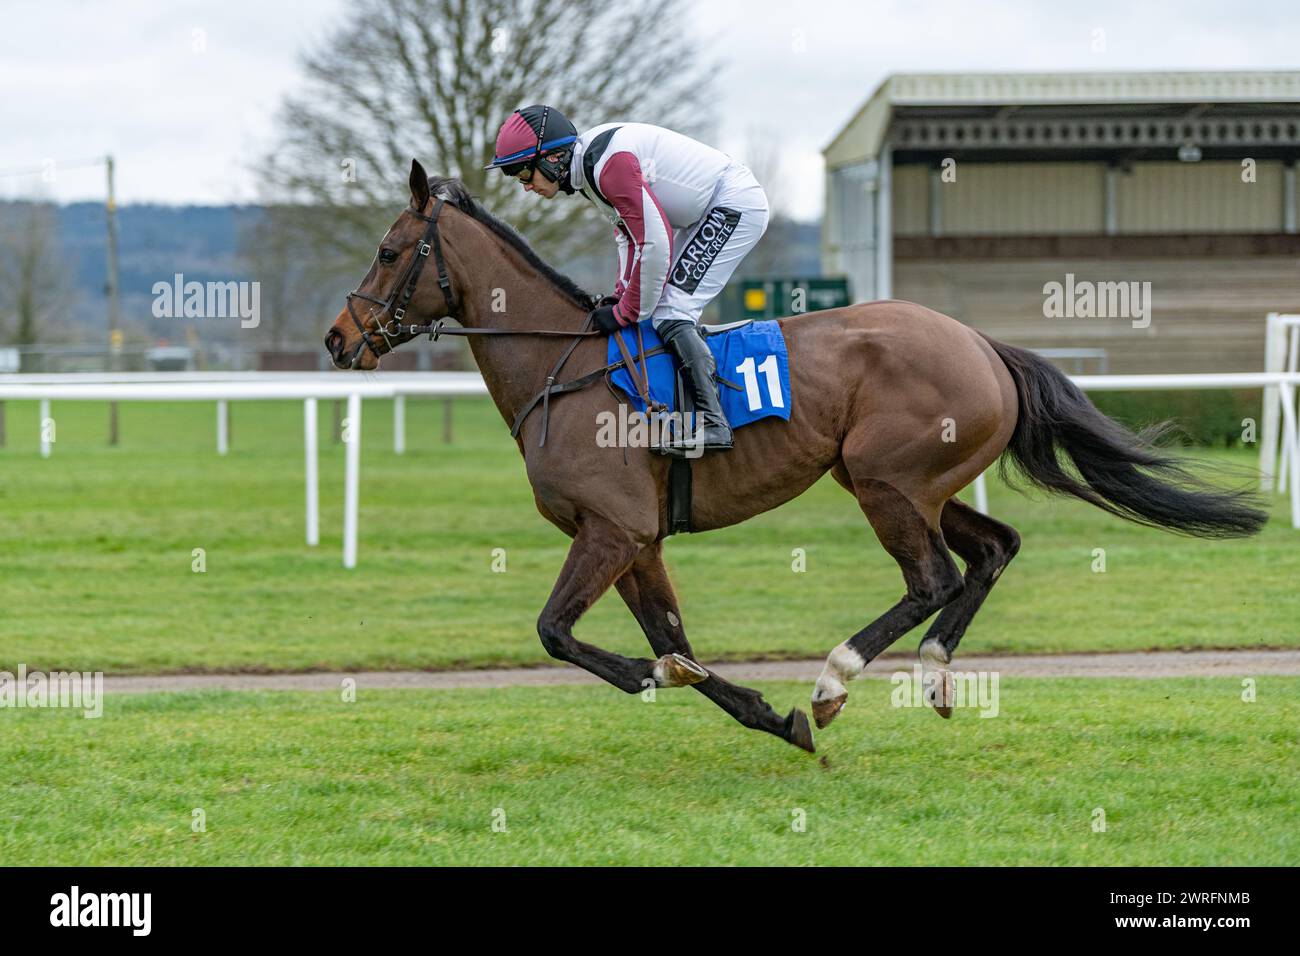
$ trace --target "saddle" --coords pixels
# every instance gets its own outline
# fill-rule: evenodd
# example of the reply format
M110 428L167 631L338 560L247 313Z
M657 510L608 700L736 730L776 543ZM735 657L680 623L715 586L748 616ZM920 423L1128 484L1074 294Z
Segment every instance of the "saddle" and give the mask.
M693 411L677 363L648 320L608 336L607 365L560 384L556 380L578 342L566 351L548 377L542 390L517 414L510 432L517 438L526 418L540 403L543 419L539 445L545 445L551 396L579 390L603 378L611 392L623 403L644 415ZM734 430L765 417L789 419L792 406L786 345L777 322L748 319L721 325L701 326L702 334L714 354L718 371L716 378L725 417ZM690 532L692 459L672 457L668 477L668 533Z
M765 417L789 418L791 406L788 361L784 339L776 321L757 322L748 319L721 325L700 327L716 362L715 378L724 415L734 430ZM610 373L610 383L623 391L637 411L650 414L666 411L681 413L666 418L674 427L695 411L685 379L672 356L657 344L657 335L647 319L632 330L612 335L608 356L617 367ZM692 457L674 456L670 463L667 484L668 533L691 532ZM635 337L632 348L623 341Z

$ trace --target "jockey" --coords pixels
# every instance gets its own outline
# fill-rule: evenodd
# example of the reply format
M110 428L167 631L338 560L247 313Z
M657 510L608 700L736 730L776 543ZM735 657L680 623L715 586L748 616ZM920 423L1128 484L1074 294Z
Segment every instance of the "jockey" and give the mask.
M717 150L668 129L640 123L603 124L581 134L560 111L540 104L516 111L500 128L493 161L486 168L499 168L522 183L525 190L551 200L558 192L582 194L615 226L620 272L612 295L605 297L591 315L596 326L610 333L648 319L684 369L701 430L695 437L680 435L658 451L674 454L696 449L723 450L732 447L732 432L723 414L714 377L715 362L699 328L701 311L719 292L767 227L769 206L763 190L747 167Z

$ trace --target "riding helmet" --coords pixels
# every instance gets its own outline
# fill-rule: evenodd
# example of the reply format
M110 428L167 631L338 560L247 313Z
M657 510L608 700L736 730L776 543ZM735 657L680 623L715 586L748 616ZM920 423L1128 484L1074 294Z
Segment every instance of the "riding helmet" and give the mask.
M506 176L515 178L526 168L538 169L565 192L573 192L569 180L569 168L577 135L576 127L565 115L555 108L539 104L516 110L500 129L496 142L494 159L484 169L500 168ZM550 152L560 153L556 161L548 160L544 155Z

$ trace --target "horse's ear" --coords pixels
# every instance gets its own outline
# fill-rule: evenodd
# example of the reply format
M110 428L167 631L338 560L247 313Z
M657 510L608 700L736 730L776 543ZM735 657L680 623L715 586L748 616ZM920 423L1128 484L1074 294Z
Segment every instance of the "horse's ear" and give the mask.
M409 182L413 206L418 210L423 210L429 200L430 196L428 176L421 164L413 157Z

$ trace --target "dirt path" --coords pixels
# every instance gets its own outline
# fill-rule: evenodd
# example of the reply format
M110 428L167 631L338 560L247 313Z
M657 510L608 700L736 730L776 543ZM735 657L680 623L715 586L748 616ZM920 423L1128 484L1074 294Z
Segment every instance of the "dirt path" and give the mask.
M226 674L105 677L105 693L118 693L212 689L249 690L337 690L345 677L356 679L358 689L438 689L568 685L598 683L597 679L574 667L545 667L541 668L429 672L323 672L299 674ZM1002 676L1126 678L1150 678L1192 676L1221 676L1300 675L1300 650L1236 651L1161 652L1024 656L960 656L953 666L962 671L998 671ZM815 681L825 661L816 659L708 665L723 677L738 682L773 680ZM893 657L872 662L865 676L884 678L897 671L911 669L912 659Z

